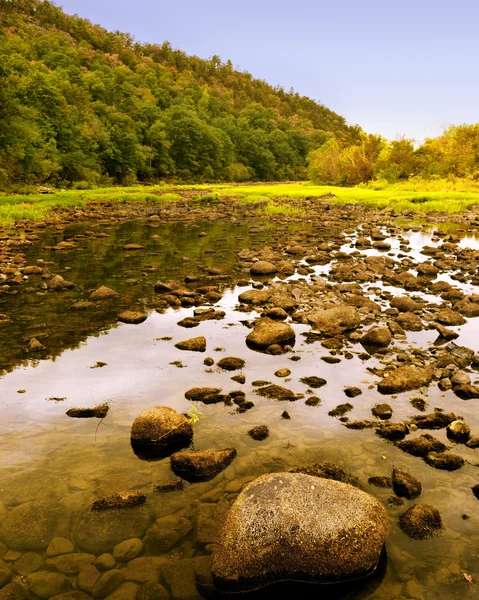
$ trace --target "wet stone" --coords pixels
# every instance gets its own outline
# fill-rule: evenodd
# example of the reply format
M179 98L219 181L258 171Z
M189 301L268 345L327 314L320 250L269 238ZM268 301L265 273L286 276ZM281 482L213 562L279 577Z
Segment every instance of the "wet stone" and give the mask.
M234 357L225 357L218 361L217 366L222 369L230 371L233 371L241 369L245 366L245 362L243 359Z
M118 315L118 321L128 324L139 324L143 322L147 319L148 315L144 313L138 311L134 311L128 310L129 311L124 311Z
M235 449L231 448L221 450L189 451L175 453L171 457L171 469L177 475L190 482L203 481L207 481L215 477L233 461L237 453Z
M424 386L428 386L432 379L433 373L433 368L421 368L413 366L407 366L405 367L400 367L395 370L388 373L378 384L378 392L385 394L393 394L412 390L420 388Z
M355 407L349 403L345 403L337 406L333 409L328 412L328 415L332 417L338 417L342 416L353 409Z
M203 402L206 404L210 404L224 401L225 396L221 394L221 389L219 388L201 387L203 388L195 387L197 388L192 388L185 393L185 399L195 402Z
M440 441L429 434L424 434L414 439L402 441L403 442L398 443L398 447L405 452L414 456L423 457L432 452L443 452L447 447Z
M410 538L418 540L426 539L439 531L442 527L442 520L439 511L433 507L427 504L416 504L410 508L400 516L399 523L400 527Z
M304 377L300 378L300 382L304 384L313 389L318 389L326 385L327 381L323 378L316 376L306 376L308 377Z
M462 457L454 454L443 452L431 452L424 457L424 461L429 465L437 469L451 471L457 470L463 466L465 462Z
M89 594L91 594L96 583L101 575L99 570L93 565L89 565L80 571L78 575L77 582L79 589Z
M55 537L51 541L46 551L47 557L54 557L59 555L66 554L74 552L75 548L71 541L65 538Z
M200 503L197 512L197 517L196 536L199 543L204 544L215 543L219 532L225 520L229 507L223 504L204 503Z
M289 325L285 323L266 318L262 318L255 322L252 330L248 335L246 339L246 344L253 349L264 350L277 345L281 347L285 345L293 345L295 341L295 333L293 328Z
M30 589L34 595L42 599L48 600L54 596L67 592L71 587L71 582L68 578L61 574L48 571L38 571L27 576L27 582Z
M181 350L189 351L202 352L206 352L206 339L203 335L198 337L192 338L175 344L175 347Z
M111 569L113 570L108 571L102 575L95 584L92 591L93 598L104 598L116 590L122 582L124 578L122 572L116 569Z
M140 586L136 596L136 600L170 600L170 596L168 592L165 587L158 583L151 582L147 582Z
M13 582L6 585L0 591L0 600L27 600L28 596L25 587L19 583Z
M254 427L248 431L248 435L253 439L257 441L261 441L265 439L269 436L269 428L265 425L260 425Z
M356 387L346 387L344 390L345 395L349 398L354 398L362 394L362 390L360 388Z
M189 445L193 435L193 431L190 423L188 419L185 415L178 413L173 408L162 406L144 410L135 420L132 425L131 432L131 442L133 447L140 447L140 453L144 447L146 451L150 450L154 452L157 450L167 452L176 450Z
M397 496L409 499L415 499L421 494L422 488L421 483L414 477L405 471L394 468L392 475L392 486L394 491Z
M295 401L297 398L295 393L288 389L275 384L271 384L271 385L258 389L255 393L263 397L270 398L279 401Z
M95 561L95 566L101 571L105 571L114 568L116 564L116 560L111 553L102 553Z
M388 520L384 509L378 501L368 494L346 484L301 474L278 473L263 476L250 483L241 493L229 512L213 552L212 571L215 588L225 592L243 592L259 588L280 580L297 578L299 572L301 581L335 582L368 574L375 569L387 534Z
M379 404L375 405L372 409L372 413L374 416L379 418L383 420L387 420L391 418L393 413L393 411L392 407L388 404L384 403L385 404Z
M373 476L368 478L368 483L376 487L388 489L386 488L392 488L393 484L392 478L387 476Z
M121 492L100 499L96 501L91 505L90 510L102 512L103 511L118 510L129 509L143 505L146 501L146 496L138 491L130 490Z
M70 521L70 512L59 503L44 501L21 504L8 513L2 522L0 529L0 539L12 549L21 550L36 550L45 549L53 538L68 533Z
M25 554L15 562L13 566L13 570L18 574L24 576L38 570L42 565L43 561L42 557L38 553L32 552L28 552Z
M158 518L153 526L149 527L143 539L146 554L153 555L157 555L166 553L188 534L192 530L192 525L190 520L177 514L173 514Z
M457 442L464 443L469 439L471 431L469 425L462 420L453 420L447 427L447 434L448 438L453 440Z
M80 550L97 554L108 552L117 544L127 539L142 537L150 523L149 511L143 507L124 510L114 510L102 512L94 511L87 511L81 516L74 529L74 539L77 546Z
M121 571L126 581L131 581L142 584L145 583L158 583L161 565L165 563L166 559L162 557L150 556L135 558L129 561L128 564L121 568Z

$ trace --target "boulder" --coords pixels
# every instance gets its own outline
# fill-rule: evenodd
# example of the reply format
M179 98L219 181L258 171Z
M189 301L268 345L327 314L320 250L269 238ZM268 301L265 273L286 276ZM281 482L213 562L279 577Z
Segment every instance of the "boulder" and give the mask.
M429 465L437 469L451 471L457 470L463 466L465 462L461 456L445 452L430 452L424 457L424 461Z
M420 317L414 313L410 312L404 312L399 315L396 320L397 324L405 331L413 331L415 332L423 330L423 323Z
M46 549L53 538L68 534L70 519L70 512L57 501L35 501L22 504L16 507L8 513L3 520L0 529L0 538L9 548L17 550L37 550Z
M169 453L189 445L193 436L193 431L188 417L183 414L177 413L173 408L162 406L147 409L137 416L132 425L131 432L131 444L134 449L154 452L158 451L159 456L162 452Z
M422 368L414 366L400 367L393 371L388 372L386 376L378 383L378 391L383 394L394 394L402 392L414 390L424 386L428 386L432 379L433 373L433 369L429 367Z
M436 320L442 325L451 326L463 325L462 324L466 323L466 319L457 312L449 308L444 308L439 310L436 316Z
M78 520L73 531L73 540L79 550L93 553L97 555L111 551L119 543L132 538L142 538L150 523L150 514L148 509L144 506L122 510L116 510L98 511L86 510Z
M371 346L383 348L387 347L392 341L392 336L389 327L374 327L369 330L361 337L360 342L363 346Z
M212 560L212 574L215 587L221 592L245 592L284 580L298 580L325 583L333 583L365 576L375 570L388 532L388 518L382 505L370 495L348 484L297 473L276 473L264 475L252 482L242 491L229 512L214 549Z
M206 481L213 479L233 461L237 453L233 447L222 450L188 451L176 453L171 456L171 469L175 474L189 482Z
M458 419L451 422L447 427L447 437L457 442L467 442L470 436L471 430L469 426L462 419Z
M263 350L273 345L278 345L283 346L287 344L292 345L295 341L295 333L292 327L284 322L280 322L267 318L261 318L255 322L253 329L246 339L246 344L251 348Z
M429 537L440 530L442 526L442 520L439 511L431 506L426 504L416 504L408 509L400 516L399 523L400 527L410 538L420 540L425 539Z
M356 329L360 324L360 316L358 311L352 307L344 305L340 305L326 310L322 310L312 314L308 317L308 321L314 330L322 334L327 337L332 337L346 331Z
M422 493L422 486L420 482L406 471L394 468L392 474L392 486L395 493L398 497L403 497L409 499L417 498Z
M252 265L249 272L253 275L267 276L275 274L278 271L275 265L267 261L258 261Z
M424 457L430 453L435 452L442 452L446 449L446 445L429 434L424 434L414 439L401 441L403 442L398 443L398 447L405 452L414 456L420 457Z

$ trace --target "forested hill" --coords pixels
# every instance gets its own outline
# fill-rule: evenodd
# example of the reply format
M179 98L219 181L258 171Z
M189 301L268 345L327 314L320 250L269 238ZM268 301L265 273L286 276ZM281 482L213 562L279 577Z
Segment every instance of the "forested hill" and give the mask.
M47 183L54 185L83 187L113 183L129 184L139 181L287 180L306 178L306 155L332 137L343 143L354 142L360 128L347 126L345 119L313 100L268 84L234 68L230 61L222 62L216 55L207 61L172 49L168 41L161 45L136 43L129 34L108 31L84 19L68 15L51 2L36 0L0 0L0 190L18 185Z

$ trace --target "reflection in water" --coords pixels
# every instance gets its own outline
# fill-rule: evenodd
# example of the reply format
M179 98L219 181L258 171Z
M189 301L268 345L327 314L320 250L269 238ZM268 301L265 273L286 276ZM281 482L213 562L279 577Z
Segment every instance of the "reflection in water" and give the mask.
M360 345L352 347L352 358L334 366L318 359L329 352L317 344L307 344L301 334L310 328L293 323L297 338L294 353L302 360L292 363L290 354L275 357L251 351L244 342L248 331L244 323L258 314L234 312L239 292L249 288L235 288L234 279L238 278L236 254L240 249L268 243L269 228L255 236L245 225L201 224L201 228L174 224L153 228L137 221L103 229L110 237L87 239L84 246L64 254L51 252L52 272L62 274L77 285L66 304L63 294L41 293L32 278L32 290L18 298L3 298L2 311L10 315L14 323L0 333L4 369L23 362L0 380L3 415L1 428L2 470L1 499L9 509L31 501L65 505L74 517L64 524L75 542L75 520L99 497L132 488L147 494L147 523L138 520L139 532L151 527L179 532L170 544L145 542L146 552L169 560L188 559L211 552L210 540L196 536L204 525L201 507L212 502L228 507L245 484L260 474L328 460L342 465L359 480L361 487L386 502L392 491L371 486L367 479L372 476L390 476L393 466L404 468L421 480L424 492L419 500L439 508L445 525L442 534L425 542L411 541L398 529L397 518L407 505L388 507L392 528L387 543L388 559L371 579L341 588L321 589L321 597L348 598L472 598L476 586L465 584L463 572L479 577L477 501L469 489L479 481L473 451L459 445L452 450L469 461L465 467L453 473L436 470L379 438L373 430L353 431L327 413L345 400L344 387L357 385L364 393L354 400L350 420L371 419L371 407L380 402L369 367L381 365L377 356L362 363ZM239 454L229 467L212 481L186 485L183 490L158 495L153 486L175 481L167 458L151 462L142 460L130 446L130 427L135 417L146 408L163 404L185 413L192 405L183 396L190 387L219 387L226 393L241 389L255 407L243 414L224 404L200 405L201 417L194 427L194 448L203 449L235 447ZM206 337L207 354L179 351L174 344L193 336L176 323L193 313L190 307L151 313L141 325L116 324L117 305L82 314L70 310L68 306L102 284L118 290L126 307L150 307L155 280L181 279L188 274L199 274L201 280L211 265L232 276L217 307L227 312L224 320L200 322L193 335ZM430 410L437 408L463 416L477 436L479 432L479 416L474 401L465 402L434 387L423 393L401 394L391 399L396 423L417 413L410 403L411 397L422 397ZM328 384L319 391L320 405L308 407L303 400L283 404L257 396L252 381L263 380L278 383L307 398L310 393L300 379L314 375L324 377ZM232 381L232 373L204 365L205 355L217 361L224 356L244 357L246 384ZM111 409L104 421L69 419L65 413L70 407L99 405L106 401ZM23 350L30 337L39 337L56 359L31 362ZM405 235L411 249L408 255L423 262L422 246L437 244L430 233L414 232ZM398 349L412 343L425 347L435 341L435 330L407 333L407 340L395 342ZM477 328L472 321L460 328L457 342L477 350ZM46 233L41 245L50 245L84 232L85 227L74 227L62 233ZM262 442L253 441L246 433L253 425L268 424L271 436ZM380 291L397 293L397 289L374 282L371 298L387 308ZM119 250L127 242L142 243L146 251L135 253ZM274 372L289 367L292 376L279 381ZM390 240L392 256L403 252L397 239ZM280 593L295 595L299 588L281 584ZM313 268L316 275L326 277L329 265ZM31 250L31 261L46 255L38 249ZM450 446L443 429L433 435ZM468 238L461 247L477 247L477 240ZM301 597L317 597L319 592L308 588ZM435 296L413 292L431 302L439 301ZM286 407L292 419L280 418ZM123 540L120 524L114 532ZM365 250L364 254L380 254L375 250ZM204 231L209 235L199 238L198 231Z

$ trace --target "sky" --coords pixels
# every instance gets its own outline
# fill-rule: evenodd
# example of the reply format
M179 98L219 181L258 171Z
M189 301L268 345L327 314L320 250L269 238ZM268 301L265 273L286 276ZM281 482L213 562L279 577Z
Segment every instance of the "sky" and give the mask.
M479 3L475 0L403 0L396 2L383 0L196 0L55 0L66 12L84 17L108 29L128 32L139 42L162 43L168 40L173 47L203 58L218 55L224 61L230 59L236 67L268 82L313 98L343 116L351 124L358 124L367 132L380 134L390 139L403 136L420 141L440 134L445 126L479 122L479 36L476 29L479 19Z

